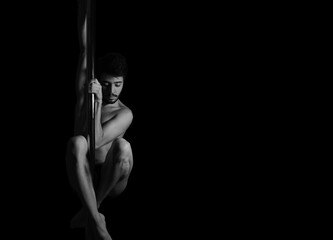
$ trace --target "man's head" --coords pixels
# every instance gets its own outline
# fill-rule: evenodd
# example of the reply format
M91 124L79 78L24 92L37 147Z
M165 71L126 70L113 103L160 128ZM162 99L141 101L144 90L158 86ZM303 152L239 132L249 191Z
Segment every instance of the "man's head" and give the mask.
M123 87L124 80L127 75L127 63L125 57L119 53L109 53L98 60L96 67L96 76L102 86L103 96L103 103L115 103L118 99Z

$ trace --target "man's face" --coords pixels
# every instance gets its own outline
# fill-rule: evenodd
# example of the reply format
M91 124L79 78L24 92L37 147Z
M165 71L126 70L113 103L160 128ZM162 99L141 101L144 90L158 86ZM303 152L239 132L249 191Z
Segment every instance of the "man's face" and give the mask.
M101 81L103 97L103 102L108 104L109 103L113 104L114 103L117 101L122 90L123 86L123 81L124 81L123 77L115 77L108 75L103 75Z

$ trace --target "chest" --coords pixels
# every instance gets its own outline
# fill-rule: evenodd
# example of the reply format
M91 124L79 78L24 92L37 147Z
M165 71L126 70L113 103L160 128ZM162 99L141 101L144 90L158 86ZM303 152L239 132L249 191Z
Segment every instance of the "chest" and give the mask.
M105 108L107 109L102 109L101 116L101 122L102 124L116 117L120 109L111 109Z

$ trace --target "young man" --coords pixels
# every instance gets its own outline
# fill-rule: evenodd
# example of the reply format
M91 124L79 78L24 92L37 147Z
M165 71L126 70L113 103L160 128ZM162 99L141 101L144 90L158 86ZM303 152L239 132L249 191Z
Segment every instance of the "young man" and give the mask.
M133 164L133 157L130 144L123 137L126 131L132 122L133 116L131 110L122 103L119 99L127 72L127 66L125 58L121 54L113 53L107 54L96 63L96 75L97 79L92 79L87 84L86 73L86 24L85 7L79 2L79 26L82 31L82 36L80 32L81 55L77 79L77 102L75 112L75 136L70 139L68 143L66 159L68 175L71 185L78 194L82 202L83 207L70 223L72 227L86 227L86 239L112 239L107 230L104 216L98 210L101 203L108 196L114 197L118 195L125 189ZM96 171L98 182L94 188L92 174L87 154L89 150L89 141L90 137L87 131L87 127L88 115L86 106L87 102L88 92L94 94L95 98L95 159Z

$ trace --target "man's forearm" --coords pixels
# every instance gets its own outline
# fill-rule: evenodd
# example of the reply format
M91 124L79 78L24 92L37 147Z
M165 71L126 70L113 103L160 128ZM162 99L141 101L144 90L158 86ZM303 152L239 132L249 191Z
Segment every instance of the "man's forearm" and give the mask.
M101 121L101 114L102 100L95 100L95 146L96 148L101 145L100 144L103 138L103 131Z

